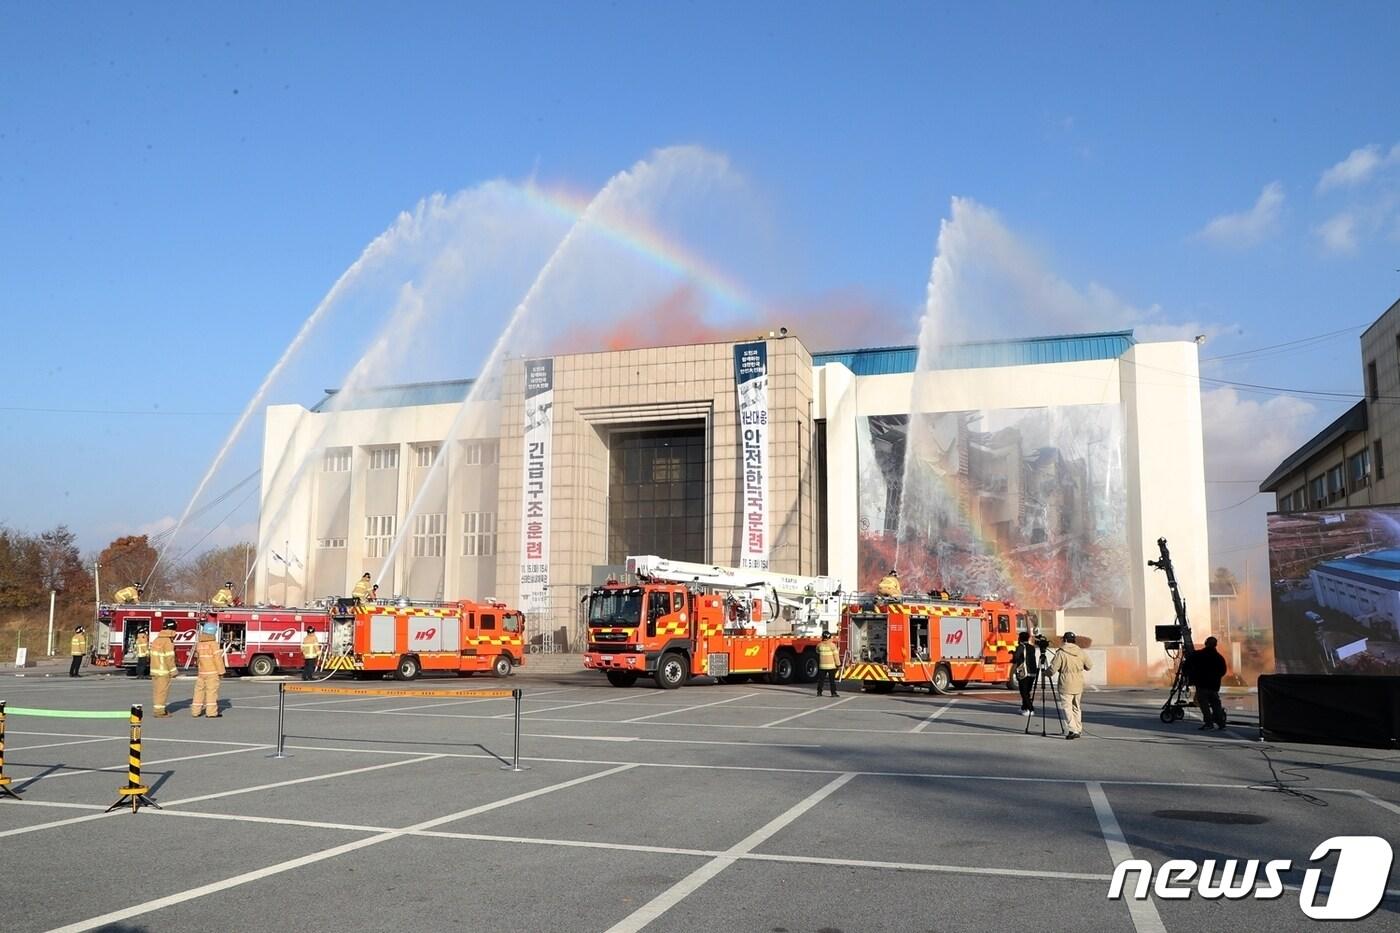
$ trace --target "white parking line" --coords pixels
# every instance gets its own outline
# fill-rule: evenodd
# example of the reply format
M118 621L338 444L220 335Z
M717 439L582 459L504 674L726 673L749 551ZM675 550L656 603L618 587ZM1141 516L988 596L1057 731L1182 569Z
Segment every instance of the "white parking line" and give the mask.
M757 695L758 694L750 693L717 701L658 712L620 721L624 723L631 723L640 722L651 719L725 704Z
M48 743L36 745L18 746L12 744L8 749L12 757L17 753L22 753L39 749L68 746L106 741L127 740L127 736L112 736L97 738L87 738L70 741ZM19 762L11 761L11 765L19 765Z
M909 730L912 733L922 733L932 722L940 717L959 700L954 698L942 706L920 723Z
M227 791L212 793L165 802L162 806L169 807L240 795L252 792L266 790L380 770L428 761L443 757L438 754L429 754L398 761L326 774L316 775L259 785L255 787L239 788Z
M198 754L144 761L142 765L143 770L150 771L154 766L239 753L262 749L270 749L272 745L259 745L242 747ZM55 774L42 774L32 778L24 779L23 783L27 785L69 777L100 773L126 774L127 770L126 766L114 766L102 768L89 768L71 769ZM16 765L23 767L39 768L44 767L37 765Z
M1361 790L1356 790L1349 792L1395 814L1400 815L1400 806L1375 796L1367 791Z
M1133 858L1132 850L1128 845L1115 815L1099 782L1086 782L1086 786L1109 853L1110 860L1114 866ZM1133 925L1137 933L1165 933L1165 927L1151 899L1125 898Z
M742 840L720 855L700 867L609 929L609 933L633 933L642 929L735 862L739 856L747 854L854 778L856 774L848 772L842 774Z
M819 744L773 743L734 741L650 738L630 736L596 736L553 734L523 734L522 738L547 738L567 740L618 742L628 743L633 742L664 744L707 745L776 748L821 748Z
M771 728L814 713L824 711L854 700L855 696L848 696L835 702L805 710L801 712L767 723L761 725L757 728Z
M628 694L605 700L579 702L541 709L523 711L523 716L529 716L541 713L593 705L601 705L638 699L638 694ZM466 718L513 718L513 712L492 717L463 717ZM559 721L572 721L564 719Z
M50 933L77 933L142 915L319 862L451 822L507 806L628 770L637 766L627 764L435 818L401 829L395 829L248 872L58 928Z

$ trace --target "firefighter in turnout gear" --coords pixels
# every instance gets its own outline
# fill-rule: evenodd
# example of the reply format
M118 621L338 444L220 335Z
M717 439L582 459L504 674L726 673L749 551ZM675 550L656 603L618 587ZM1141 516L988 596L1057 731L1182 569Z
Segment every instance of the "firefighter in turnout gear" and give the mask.
M301 644L301 648L304 660L303 665L302 680L307 681L312 680L317 662L321 651L321 646L314 630L308 626L304 639Z
M82 661L88 650L88 640L83 626L76 626L70 642L70 651L72 658L69 673L69 677L80 677L79 671Z
M895 569L891 569L885 577L880 580L877 586L877 595L883 598L896 600L902 598L902 588Z
M123 605L136 604L140 602L143 590L143 586L139 583L133 582L133 583L116 591L114 595L114 600L116 604Z
M362 576L352 591L351 597L358 601L363 602L370 598L374 588L372 582L370 573L366 572Z
M151 667L149 637L147 631L143 630L137 634L134 644L134 651L136 659L136 665L135 672L137 677L149 677Z
M217 623L203 623L195 647L195 657L197 668L197 676L192 707L192 716L198 718L202 713L208 718L219 718L218 701L220 679L226 668L216 637Z
M830 632L823 632L821 641L817 646L818 667L817 688L817 696L821 698L823 682L830 686L830 693L833 698L838 696L836 686L836 675L839 664L839 652Z
M230 581L225 583L223 587L217 591L211 600L211 605L222 608L233 606L235 603L235 598L233 592L233 583Z
M154 716L159 717L166 717L170 715L166 709L171 680L176 676L177 670L173 636L176 626L175 620L167 620L150 647L150 665L149 670L153 685L153 698Z

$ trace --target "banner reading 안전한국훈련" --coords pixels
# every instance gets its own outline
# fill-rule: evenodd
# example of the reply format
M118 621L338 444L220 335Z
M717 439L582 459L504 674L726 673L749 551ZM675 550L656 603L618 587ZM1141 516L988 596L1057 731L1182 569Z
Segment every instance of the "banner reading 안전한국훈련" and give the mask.
M549 566L549 546L552 460L551 454L553 385L553 359L525 360L522 508L520 574L520 608L529 615L548 610Z
M769 426L767 352L766 342L735 344L734 353L735 375L738 403L742 492L740 568L769 570L768 509L768 436Z

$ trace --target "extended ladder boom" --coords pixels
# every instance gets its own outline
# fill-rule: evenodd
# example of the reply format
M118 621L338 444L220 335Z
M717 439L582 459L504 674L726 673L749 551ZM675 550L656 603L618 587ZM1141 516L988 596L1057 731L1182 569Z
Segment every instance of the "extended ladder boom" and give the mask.
M757 592L774 603L774 609L781 607L787 610L795 631L799 628L809 630L812 634L824 630L835 631L841 612L840 597L843 587L838 579L826 576L803 576L674 560L652 555L627 557L628 573L658 581L694 584L711 589Z

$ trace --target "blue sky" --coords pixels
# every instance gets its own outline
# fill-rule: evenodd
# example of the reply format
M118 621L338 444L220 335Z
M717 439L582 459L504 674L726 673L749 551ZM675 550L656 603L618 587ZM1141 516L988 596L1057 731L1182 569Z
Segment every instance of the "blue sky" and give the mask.
M31 530L66 521L89 547L179 511L237 413L311 308L372 238L423 197L506 177L593 190L655 148L684 142L724 154L745 178L778 260L756 288L781 301L853 291L889 312L888 334L913 333L940 227L955 196L974 200L1075 289L1103 288L1156 326L1209 331L1206 358L1368 323L1400 295L1400 67L1394 57L1397 5L883 4L317 4L1 4L0 18L0 310L10 341L9 377L0 391L0 426L13 440L0 486L0 521ZM1208 405L1212 507L1223 509L1244 497L1274 462L1347 404L1248 392ZM1214 363L1213 376L1266 385L1360 393L1359 328L1300 353ZM1236 558L1261 541L1262 498L1212 519L1212 547Z

